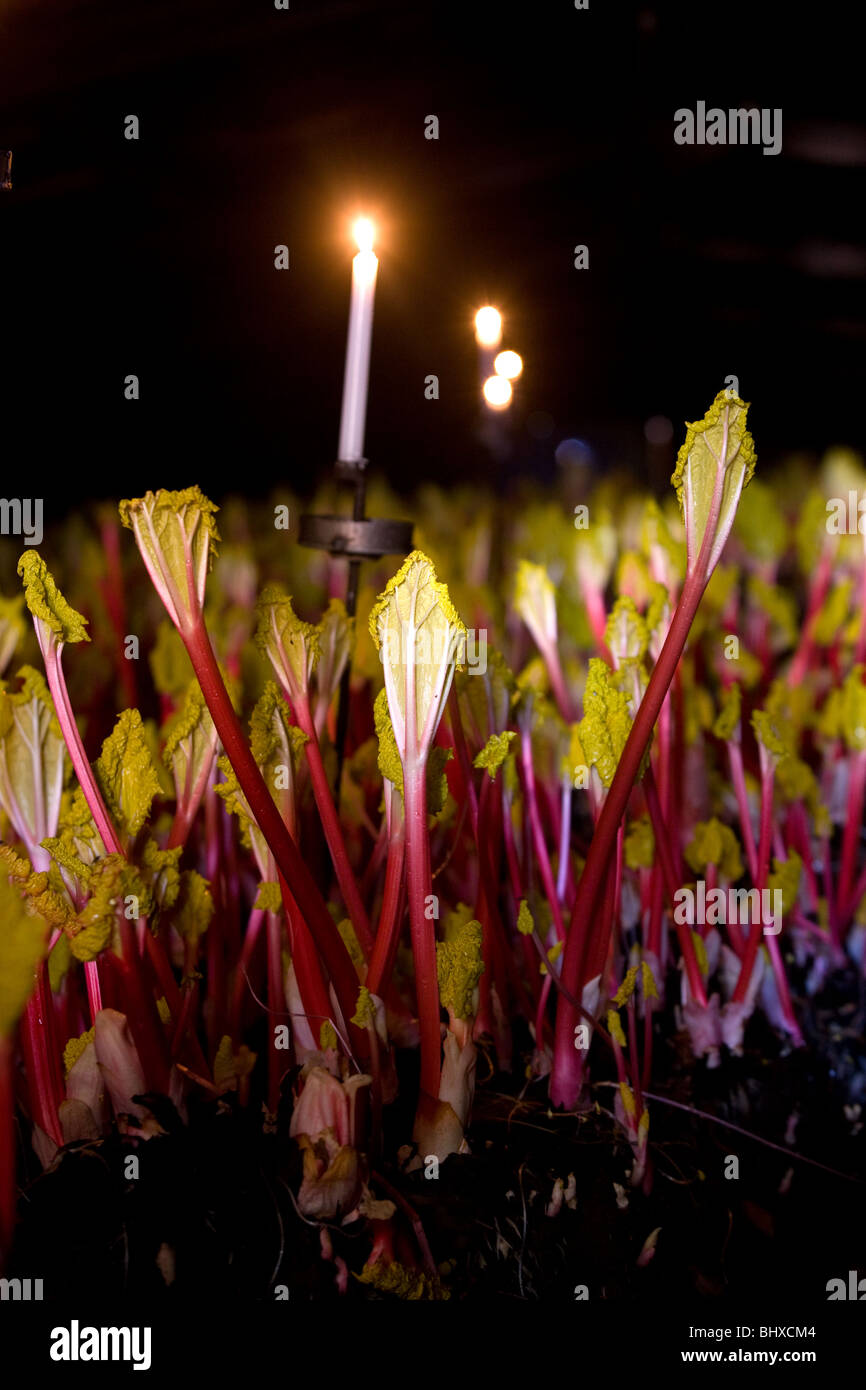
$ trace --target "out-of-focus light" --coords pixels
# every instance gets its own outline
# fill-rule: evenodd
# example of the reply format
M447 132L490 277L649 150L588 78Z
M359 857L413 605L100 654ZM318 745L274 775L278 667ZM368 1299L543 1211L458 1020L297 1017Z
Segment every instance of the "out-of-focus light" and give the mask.
M494 375L486 380L483 387L483 394L488 406L494 409L504 409L510 404L512 397L512 389L509 381L504 376Z
M360 252L372 252L375 228L371 220L367 218L360 218L353 224L353 234Z
M478 310L475 317L475 330L476 340L479 346L491 348L498 346L502 335L502 316L496 308L488 305Z
M499 376L511 380L517 379L523 371L523 361L519 354L513 351L507 350L498 354L494 362L494 371Z
M648 443L659 446L669 444L673 437L673 424L667 417L656 415L646 420L644 427L644 435Z
M593 461L592 450L588 443L578 438L567 438L562 440L555 450L555 458L558 465L564 467L584 468L590 466Z

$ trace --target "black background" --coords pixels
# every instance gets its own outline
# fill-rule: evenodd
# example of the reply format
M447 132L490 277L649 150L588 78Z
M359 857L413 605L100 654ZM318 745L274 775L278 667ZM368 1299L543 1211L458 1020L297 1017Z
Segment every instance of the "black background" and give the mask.
M208 494L263 494L280 483L307 493L336 455L350 272L352 215L368 210L382 228L366 451L375 466L406 490L422 478L498 480L503 473L555 476L554 449L565 436L589 440L600 463L648 467L643 421L658 413L675 422L670 454L732 372L754 407L750 421L763 462L790 449L863 442L862 397L866 348L862 198L866 143L854 10L842 5L615 3L471 4L293 0L285 13L266 0L8 0L0 6L0 145L14 149L13 190L0 194L3 295L3 494L19 471L45 476L46 521L85 498L199 483ZM480 440L474 308L490 299L506 313L506 344L522 352L527 366L508 420L512 458L496 462ZM753 104L784 109L784 152L773 158L752 147L683 148L673 143L674 110L700 101L724 107ZM140 375L142 400L123 400L125 374ZM590 246L590 270L573 269L575 244ZM124 140L124 116L140 117L141 140ZM289 245L291 269L274 270L275 244ZM440 401L424 400L426 374L439 375ZM424 139L425 115L439 116L440 140Z

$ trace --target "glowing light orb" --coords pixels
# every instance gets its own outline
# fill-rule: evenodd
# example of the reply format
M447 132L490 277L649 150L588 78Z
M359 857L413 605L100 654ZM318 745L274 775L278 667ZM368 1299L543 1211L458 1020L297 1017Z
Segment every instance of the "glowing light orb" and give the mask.
M510 404L512 397L512 388L507 378L497 375L488 378L483 384L483 394L486 402L492 409L504 409Z
M517 379L523 371L523 361L519 354L513 351L507 350L498 354L494 362L494 370L498 376L511 380Z
M491 348L497 346L501 340L502 332L502 317L498 310L488 305L478 310L475 317L475 330L476 340L479 346Z

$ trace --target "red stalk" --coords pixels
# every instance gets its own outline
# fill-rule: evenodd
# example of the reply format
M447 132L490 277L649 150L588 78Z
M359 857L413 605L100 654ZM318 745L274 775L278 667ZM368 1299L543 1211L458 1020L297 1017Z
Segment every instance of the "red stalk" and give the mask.
M421 1053L421 1090L434 1099L438 1099L440 1078L440 1015L434 921L425 911L432 890L426 798L426 762L404 764L404 788L406 820L407 878L411 936L414 956ZM411 664L407 668L406 722L408 747L416 748L414 670Z
M380 996L390 977L399 937L401 896L405 854L405 822L398 794L391 793L391 819L388 843L388 855L383 900L376 937L365 984L371 993Z
M308 740L304 750L310 771L314 796L340 890L359 943L366 959L370 957L373 947L373 939L367 915L348 856L339 821L325 770L319 745L308 702L306 698L294 700L295 713L300 727Z
M60 1104L65 1097L65 1088L55 1026L53 1002L48 978L47 963L43 960L36 966L36 985L25 1007L20 1026L20 1040L28 1079L33 1121L59 1146L64 1142L58 1112Z
M596 904L604 884L614 842L663 702L675 674L695 615L710 576L710 558L716 538L727 459L727 432L726 428L704 535L694 568L689 572L663 646L637 713L598 821L577 892L563 959L562 978L570 993L580 999L584 985L592 975L580 979L583 948L594 935L597 939L587 957L594 961L605 958L607 943L593 927ZM578 1072L570 1055L578 1015L565 995L557 1001L556 1039L550 1092L553 1102L570 1108L576 1102L575 1077Z
M180 631L225 751L237 776L245 797L303 918L309 926L334 982L342 1010L348 1019L356 1010L357 982L348 954L318 888L280 815L248 746L227 692L203 622L200 618L190 629ZM346 995L346 984L354 979L353 993Z
M773 765L761 744L760 748L762 777L761 790L761 814L756 887L760 895L766 884L772 839L772 818L774 775ZM739 1004L745 1001L763 932L763 913L759 912L757 921L752 924L735 989L731 1001Z

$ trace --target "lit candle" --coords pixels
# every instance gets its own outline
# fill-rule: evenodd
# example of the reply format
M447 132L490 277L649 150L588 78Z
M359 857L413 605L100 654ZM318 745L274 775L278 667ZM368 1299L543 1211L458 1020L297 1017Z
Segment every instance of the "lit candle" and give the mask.
M475 324L476 340L480 348L491 349L498 347L501 341L502 333L502 317L500 313L495 307L488 305L478 310L475 317Z
M338 457L341 461L353 462L363 458L373 313L378 261L372 250L374 229L369 219L358 219L353 229L359 250L353 261L351 302L346 354Z

